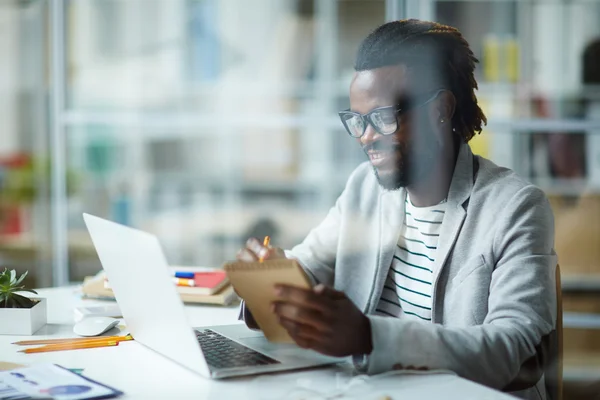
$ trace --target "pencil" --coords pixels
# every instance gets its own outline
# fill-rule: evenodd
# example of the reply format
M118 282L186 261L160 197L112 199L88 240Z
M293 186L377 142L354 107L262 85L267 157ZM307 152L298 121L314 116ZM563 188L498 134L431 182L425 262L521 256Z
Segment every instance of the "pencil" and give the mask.
M268 247L270 243L270 238L269 236L265 236L263 243L264 248L265 247ZM264 258L262 255L259 260L261 262L265 261L264 260Z
M49 352L56 351L63 351L81 349L95 348L102 347L116 346L120 343L116 341L110 341L106 342L89 343L69 344L53 344L35 348L31 348L18 351L26 354L37 353Z
M74 338L52 339L29 340L14 342L12 344L25 346L26 345L35 345L58 344L63 344L70 343L74 344L85 343L92 343L99 342L114 341L118 342L123 341L133 340L133 336L129 335L123 336L106 336L92 337Z

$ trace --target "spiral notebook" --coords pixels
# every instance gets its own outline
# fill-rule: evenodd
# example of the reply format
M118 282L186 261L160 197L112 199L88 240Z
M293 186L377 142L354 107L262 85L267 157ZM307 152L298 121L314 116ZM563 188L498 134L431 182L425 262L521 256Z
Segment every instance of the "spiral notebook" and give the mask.
M263 262L233 262L225 264L224 268L236 292L245 302L257 323L269 341L280 343L293 343L292 339L287 332L279 323L270 308L272 302L276 300L274 290L275 284L285 284L305 288L310 288L310 282L300 265L294 260L284 259L280 260L270 260Z

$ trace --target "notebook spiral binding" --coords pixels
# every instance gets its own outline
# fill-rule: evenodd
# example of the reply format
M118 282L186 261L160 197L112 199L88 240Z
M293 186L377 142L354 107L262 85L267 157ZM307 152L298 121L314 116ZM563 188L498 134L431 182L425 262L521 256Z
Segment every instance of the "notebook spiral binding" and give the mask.
M294 260L285 259L283 260L268 260L261 263L247 263L241 262L229 263L224 265L224 271L241 271L245 270L266 269L280 269L293 267L298 263Z

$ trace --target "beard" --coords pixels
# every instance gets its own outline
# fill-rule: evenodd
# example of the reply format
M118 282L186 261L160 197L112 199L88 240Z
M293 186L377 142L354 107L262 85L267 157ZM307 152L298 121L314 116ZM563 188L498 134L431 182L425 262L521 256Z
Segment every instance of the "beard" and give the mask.
M393 167L386 170L382 171L378 167L372 166L376 177L380 186L386 190L393 191L404 188L427 178L431 172L440 150L440 144L435 140L428 140L419 144L413 142L411 147L401 144L378 141L363 147L366 154L369 150L385 152L387 157L393 157ZM425 135L431 138L433 135Z
M379 184L386 190L393 191L407 186L413 181L410 177L410 169L405 161L407 156L406 152L401 150L400 146L396 146L398 147L393 154L396 155L396 165L392 170L388 171L380 172L377 167L373 166L373 170Z
M370 150L375 151L382 152L388 157L392 159L393 167L382 172L377 166L372 165L373 170L378 182L384 189L392 191L397 190L410 184L410 165L408 153L403 145L395 143L391 143L384 141L377 141L363 147L366 155Z
M373 166L373 170L380 186L389 191L394 191L404 187L408 186L410 182L407 178L407 175L402 172L404 171L397 168L393 171L380 174L377 168Z

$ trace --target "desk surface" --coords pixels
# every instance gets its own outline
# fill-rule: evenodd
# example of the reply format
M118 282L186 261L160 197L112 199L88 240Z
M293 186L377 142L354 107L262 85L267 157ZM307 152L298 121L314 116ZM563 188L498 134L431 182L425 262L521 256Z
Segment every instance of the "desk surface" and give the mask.
M153 352L136 342L124 342L115 347L32 354L18 353L19 347L10 343L18 340L66 337L73 337L73 308L80 305L107 304L93 300L83 300L77 287L38 290L39 295L48 299L48 324L33 336L0 336L0 361L27 364L50 362L69 368L84 368L84 375L126 392L123 399L240 399L331 399L336 393L352 384L353 390L347 392L347 397L334 398L380 399L387 395L392 399L428 398L463 399L511 399L511 397L450 374L410 374L372 377L354 376L348 365L305 371L214 381L203 378ZM237 307L185 306L193 326L215 325L237 323Z

